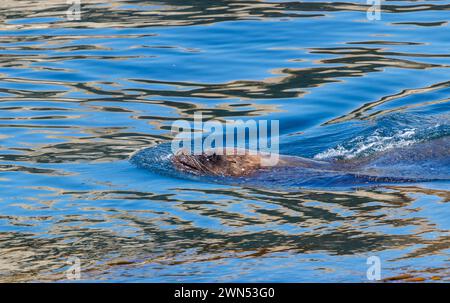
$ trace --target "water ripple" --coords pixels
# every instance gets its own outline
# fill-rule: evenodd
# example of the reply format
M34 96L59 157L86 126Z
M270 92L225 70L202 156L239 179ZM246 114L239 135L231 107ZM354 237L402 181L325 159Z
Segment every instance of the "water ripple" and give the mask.
M289 190L222 185L164 177L134 167L126 160L134 151L170 141L172 122L181 118L191 122L196 111L208 119L275 119L280 121L281 148L284 153L311 157L328 152L358 153L388 146L379 143L400 143L393 139L406 134L413 127L420 140L448 134L449 86L448 1L384 1L381 21L367 21L365 0L343 2L234 0L206 1L116 1L82 0L82 20L68 22L66 1L1 0L0 25L0 281L64 281L67 257L77 256L83 261L82 277L87 280L130 281L365 281L367 255L378 255L389 264L383 270L389 281L419 277L449 281L448 182L345 190L293 188Z

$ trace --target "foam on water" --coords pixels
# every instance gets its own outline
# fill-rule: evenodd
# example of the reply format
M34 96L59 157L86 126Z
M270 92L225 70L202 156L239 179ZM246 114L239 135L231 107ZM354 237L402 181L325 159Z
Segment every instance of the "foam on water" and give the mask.
M368 126L362 129L361 134L353 138L348 139L334 146L316 154L314 158L318 160L323 160L336 158L341 159L349 159L365 157L377 153L392 149L406 147L419 142L428 141L437 138L446 136L450 134L450 128L448 116L421 117L417 115L405 114L397 114L386 116L374 121L375 126Z
M406 129L398 132L391 136L382 136L379 131L376 131L374 135L365 138L361 136L351 140L348 144L351 146L347 147L341 144L333 148L331 148L314 156L314 158L320 160L334 158L341 158L350 159L371 154L375 152L379 152L394 148L406 147L419 141L413 138L416 133L416 129Z

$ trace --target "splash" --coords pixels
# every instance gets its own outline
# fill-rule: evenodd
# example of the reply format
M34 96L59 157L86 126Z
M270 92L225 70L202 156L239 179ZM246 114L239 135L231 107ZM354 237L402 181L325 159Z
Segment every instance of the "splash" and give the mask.
M359 135L347 139L333 147L327 149L314 155L314 158L318 160L337 159L350 159L366 157L378 153L393 149L403 148L414 144L431 140L450 135L450 128L449 121L450 117L441 115L437 116L422 117L418 115L408 114L391 114L373 121L373 125L367 125L362 127ZM339 131L346 131L345 126Z
M371 136L367 137L359 136L351 140L345 144L339 144L338 146L329 149L314 156L315 159L320 160L324 160L334 158L352 159L358 157L367 156L376 152L381 152L389 149L405 147L418 142L419 140L415 139L416 129L412 128L412 129L401 130L390 136L385 136L378 130Z

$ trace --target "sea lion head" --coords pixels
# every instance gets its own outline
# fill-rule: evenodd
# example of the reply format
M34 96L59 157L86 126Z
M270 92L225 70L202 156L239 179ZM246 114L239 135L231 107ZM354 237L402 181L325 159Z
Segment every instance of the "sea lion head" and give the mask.
M178 151L171 157L171 161L178 170L198 175L226 176L237 177L247 176L252 174L262 167L261 155L253 154L247 150L231 148L219 149L212 149L205 151L200 154L192 154L183 149Z

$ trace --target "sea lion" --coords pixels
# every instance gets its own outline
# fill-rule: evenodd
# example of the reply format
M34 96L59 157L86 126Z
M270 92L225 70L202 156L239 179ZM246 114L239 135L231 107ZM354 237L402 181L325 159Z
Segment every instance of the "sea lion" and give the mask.
M254 151L237 148L224 148L222 149L208 149L200 154L193 154L183 149L180 150L171 156L171 162L178 170L197 175L224 176L233 177L239 177L250 176L259 171L266 170L276 167L302 167L310 169L317 169L326 170L331 169L331 163L301 157L284 155L275 155L264 152Z
M170 160L174 167L180 171L196 175L234 177L251 177L262 171L282 171L292 177L289 172L290 168L299 176L303 176L305 171L324 174L330 174L351 175L373 181L393 182L397 181L406 182L432 180L450 180L450 136L425 142L417 143L399 148L394 148L362 158L348 159L329 159L325 161L306 158L297 156L279 155L278 163L270 163L270 154L233 148L224 148L220 153L215 149L207 150L200 154L191 154L182 149L171 156Z

